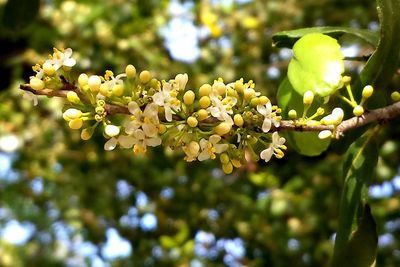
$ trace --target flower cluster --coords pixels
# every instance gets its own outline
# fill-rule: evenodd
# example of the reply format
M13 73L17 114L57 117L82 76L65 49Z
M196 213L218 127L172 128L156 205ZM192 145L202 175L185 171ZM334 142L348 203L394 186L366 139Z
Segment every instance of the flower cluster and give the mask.
M220 78L209 84L204 84L198 89L187 89L188 74L179 74L173 79L167 81L154 78L149 71L145 70L138 73L133 65L126 66L124 73L116 75L108 69L104 75L89 75L81 72L76 82L68 79L71 69L76 63L72 56L72 49L63 50L54 49L48 60L33 67L36 75L31 77L29 85L35 91L47 89L66 91L67 102L63 115L71 129L81 130L81 136L84 141L90 139L96 128L100 127L107 140L104 146L105 150L113 150L118 146L122 148L131 148L135 154L145 153L148 147L163 145L174 150L180 149L185 155L184 159L189 162L197 160L220 159L224 172L231 173L234 167L240 167L246 160L244 151L250 151L254 160L262 159L267 162L274 155L278 158L283 158L285 148L285 139L276 132L281 120L280 109L271 103L268 98L255 91L255 84L251 81L245 82L241 79L231 83L226 83ZM124 115L125 119L121 121L121 116L114 115Z

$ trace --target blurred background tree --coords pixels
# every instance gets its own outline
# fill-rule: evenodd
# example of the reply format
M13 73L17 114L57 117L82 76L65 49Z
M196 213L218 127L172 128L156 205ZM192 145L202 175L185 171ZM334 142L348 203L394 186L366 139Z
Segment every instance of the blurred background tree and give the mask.
M102 135L96 136L87 142L81 142L78 132L71 131L62 119L60 100L40 98L39 108L34 108L32 102L20 99L22 94L17 88L33 74L30 66L45 57L53 47L71 47L75 52L80 70L103 72L106 68L120 73L126 64L133 64L139 69L150 69L157 77L168 79L186 71L190 78L189 88L196 88L219 77L229 81L240 78L253 79L264 94L274 99L280 81L284 78L292 50L272 48L271 36L279 31L303 27L328 25L379 30L374 1L354 0L297 1L293 0L205 0L201 1L155 0L86 0L78 1L0 0L0 78L0 266L285 266L327 266L333 250L333 240L337 224L339 199L342 186L341 167L342 155L329 151L317 157L307 158L289 150L285 159L272 161L268 165L251 163L227 176L212 162L184 163L181 156L159 148L152 150L144 157L138 157L127 151L104 152ZM377 173L369 190L370 198L379 236L377 266L400 266L400 179L399 162L400 130L398 119L381 133L386 141L380 148ZM360 56L372 52L365 43L350 44L342 48L346 56ZM389 86L398 89L400 81L397 75ZM357 72L360 66L348 65L346 72Z

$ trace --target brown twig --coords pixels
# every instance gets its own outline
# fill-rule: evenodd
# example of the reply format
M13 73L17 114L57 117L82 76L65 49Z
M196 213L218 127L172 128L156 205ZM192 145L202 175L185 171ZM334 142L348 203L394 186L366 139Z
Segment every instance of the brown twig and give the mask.
M367 112L363 115L359 117L353 117L343 121L336 127L335 134L335 139L340 139L348 131L365 125L370 123L386 121L394 118L400 115L400 102L393 103L394 104ZM281 120L279 127L272 127L276 130L295 131L311 131L318 132L324 130L329 130L333 131L334 127L331 125L315 125L311 126L307 125L297 125L291 120ZM50 97L61 97L66 98L68 92L72 89L66 90L63 89L59 90L46 89L38 90L33 90L29 85L25 84L26 85L20 85L20 89L31 92L37 95L44 95ZM128 108L124 106L112 104L106 104L105 107L107 114L130 114ZM77 87L72 88L78 95L86 100L86 96Z

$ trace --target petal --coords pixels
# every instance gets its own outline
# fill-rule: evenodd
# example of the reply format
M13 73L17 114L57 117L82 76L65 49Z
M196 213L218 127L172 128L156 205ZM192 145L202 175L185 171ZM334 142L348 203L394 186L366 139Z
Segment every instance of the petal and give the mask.
M155 125L148 123L144 123L142 126L142 128L146 136L151 137L155 137L153 136L157 135L157 127Z
M63 53L66 58L67 58L71 57L73 52L71 48L68 48L64 50L64 53Z
M274 132L272 135L272 143L273 145L278 144L280 136L279 136L278 132Z
M152 96L153 102L159 106L164 106L164 97L162 93L163 92L158 92L156 93Z
M265 118L263 122L262 128L263 132L268 133L271 128L271 120L269 118Z
M210 143L215 144L216 144L221 140L221 136L217 135L212 135L211 137L210 135L209 141Z
M198 159L199 161L203 161L209 159L210 157L207 150L204 150L199 154Z
M122 135L118 137L118 141L121 147L126 148L130 148L134 145L135 139L131 136L122 136Z
M69 58L65 60L64 59L63 65L68 67L72 67L76 64L76 60L73 58Z
M138 105L135 101L132 101L128 103L128 108L129 112L135 116L136 118L137 116L138 110L140 109Z
M171 122L172 120L172 111L170 107L168 106L163 107L165 108L165 117L168 122Z
M273 151L271 147L269 148L268 148L262 151L260 154L261 159L262 159L266 162L268 162L271 158L273 154Z
M266 110L265 106L261 105L257 105L257 111L261 114L265 116L266 114Z
M218 144L213 147L215 147L215 151L218 155L219 154L227 150L228 148L228 144Z
M112 137L114 138L109 139L104 145L104 149L107 151L113 150L116 146L118 142L116 138Z
M155 138L151 138L145 139L145 143L148 147L149 146L153 147L161 145L161 141L162 142L160 138L156 137Z

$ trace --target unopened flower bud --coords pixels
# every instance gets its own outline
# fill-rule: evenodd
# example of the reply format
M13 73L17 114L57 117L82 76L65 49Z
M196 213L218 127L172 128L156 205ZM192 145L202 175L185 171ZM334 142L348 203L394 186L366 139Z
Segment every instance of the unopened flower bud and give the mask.
M139 74L139 78L140 82L144 84L149 82L150 81L152 77L149 71L145 70L143 71Z
M232 173L233 169L233 167L232 163L228 162L230 163L224 164L222 166L223 171L225 174L229 174Z
M257 97L255 97L251 99L250 104L254 107L258 106L256 105L261 105L260 102L259 98Z
M220 155L220 159L221 163L226 164L230 162L230 159L227 153L223 153Z
M198 121L195 117L191 116L189 118L188 116L187 123L190 127L196 127L198 125Z
M202 121L206 119L208 117L208 113L207 110L203 109L201 109L197 111L197 117L198 121Z
M225 83L217 81L219 82L215 82L212 87L213 91L220 95L224 95L226 92L226 88Z
M329 130L325 130L321 131L318 135L319 140L320 139L324 139L328 138L332 136L332 132Z
M40 90L44 89L45 85L45 83L40 79L36 77L32 77L30 80L30 87L34 90Z
M113 86L112 90L112 94L118 97L122 96L124 92L124 85L122 84L117 84Z
M63 114L63 118L68 121L71 120L79 118L83 115L82 114L81 110L79 110L74 108L70 108L66 110Z
M215 130L215 133L221 136L226 134L230 131L232 127L231 124L230 124L226 122L223 122L221 123L215 127L214 132Z
M292 109L290 111L289 109L288 115L290 119L297 119L297 114L296 110Z
M68 91L67 96L68 101L71 103L76 104L80 103L80 99L77 94L76 92L72 91Z
M232 163L234 167L239 168L243 165L241 163L240 160L236 159L231 159L231 163Z
M255 96L255 90L251 88L248 88L244 89L244 98L249 101L251 99Z
M269 98L265 96L261 96L258 98L260 103L258 104L262 105L265 105L270 102Z
M88 84L88 80L89 78L87 74L83 73L79 75L78 79L78 83L81 88L82 88Z
M234 117L234 122L236 126L241 127L243 126L244 122L243 118L241 114L235 114Z
M194 102L195 97L195 93L191 90L186 91L183 97L184 104L188 106L192 105Z
M210 98L207 96L202 96L199 101L199 103L200 107L204 109L210 106L211 102Z
M242 80L238 80L235 82L234 89L239 93L243 93L244 87L243 80L241 79Z
M316 114L320 116L324 114L325 111L324 108L319 107L316 112Z
M200 147L199 143L195 141L191 141L189 144L188 149L189 147L189 152L193 155L198 153L200 149Z
M119 135L120 131L119 127L114 125L109 124L109 125L106 126L104 131L106 135L110 137L114 137L118 135Z
M362 93L362 97L365 99L370 98L373 93L374 90L372 86L370 85L368 85L364 87Z
M188 76L185 72L184 74L180 74L176 75L175 80L178 82L179 86L179 90L184 90L188 81Z
M400 93L397 91L393 92L391 94L391 99L395 102L396 102L400 101Z
M126 66L125 71L126 74L128 79L134 79L136 76L136 68L132 65L130 64Z
M211 93L212 88L210 84L203 84L199 89L199 93L200 97L207 96Z
M98 92L100 88L101 84L101 78L99 76L95 75L91 75L88 79L88 85L91 91L94 92Z
M349 84L351 81L351 77L349 76L343 76L342 78L342 82L345 84Z
M344 117L344 112L342 108L334 108L332 111L332 115L333 115L337 118L337 122L334 124L340 124L342 121Z
M86 128L81 131L81 139L84 140L88 140L92 137L93 133L94 132L92 127L88 127L90 128Z
M79 129L81 128L83 124L83 120L81 118L78 118L70 120L68 124L71 129Z
M353 114L358 117L363 115L364 113L364 108L362 106L358 105L356 106L355 106L353 110Z
M311 105L314 99L314 93L312 91L308 90L309 91L306 91L303 97L303 101L304 105Z

